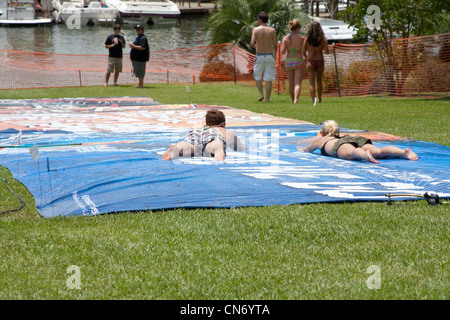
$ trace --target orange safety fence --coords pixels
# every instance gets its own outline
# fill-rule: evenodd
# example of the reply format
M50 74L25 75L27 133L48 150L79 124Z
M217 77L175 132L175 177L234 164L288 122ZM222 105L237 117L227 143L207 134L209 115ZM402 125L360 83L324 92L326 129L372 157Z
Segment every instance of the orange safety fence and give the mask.
M450 93L450 33L442 34L402 39L393 39L383 43L357 44L338 44L329 45L330 54L324 55L325 63L325 68L323 76L323 96L356 96L374 94L384 94L398 96L437 93ZM277 77L276 92L288 93L287 76L282 55L277 54ZM305 71L302 83L302 95L309 95L309 82Z
M108 55L79 55L42 53L6 50L0 50L0 89L88 86L100 85L104 84L108 58ZM254 56L236 47L232 42L228 44L216 45L171 50L155 51L150 52L150 59L146 67L145 83L192 83L218 81L238 81L252 78L252 73ZM129 54L123 54L123 70L119 78L118 84L138 83L132 72L132 66Z
M330 45L330 54L325 55L324 96L341 96L374 94L407 95L422 93L443 92L447 94L450 90L450 33L405 39L397 39L384 43L375 43L359 45L343 44ZM164 83L187 84L219 82L217 81L253 82L254 55L238 47L232 43L162 51L152 51L145 75L145 83ZM8 50L0 50L0 89L62 87L103 85L107 64L108 55L76 55L28 52ZM277 79L274 92L287 93L287 79L282 54L277 54ZM133 75L129 54L124 54L123 63L123 71L119 78L119 84L133 84L138 82ZM304 77L302 95L310 95L307 89L308 81L305 72Z

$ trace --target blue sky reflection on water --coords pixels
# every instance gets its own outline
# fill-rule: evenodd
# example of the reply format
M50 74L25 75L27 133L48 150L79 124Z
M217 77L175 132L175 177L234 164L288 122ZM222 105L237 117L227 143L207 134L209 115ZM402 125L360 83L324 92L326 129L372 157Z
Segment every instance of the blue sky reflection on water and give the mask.
M65 54L106 54L108 53L104 46L104 42L107 36L113 32L112 26L84 26L80 29L68 29L64 23L58 24L39 26L0 26L0 49ZM208 15L192 15L177 19L174 23L168 25L152 26L147 26L144 31L149 40L151 51L157 51L202 46L210 44L210 34L204 30ZM125 38L128 43L133 42L136 37L136 33L134 29L135 24L124 24L121 33ZM123 52L128 53L130 49L127 45Z

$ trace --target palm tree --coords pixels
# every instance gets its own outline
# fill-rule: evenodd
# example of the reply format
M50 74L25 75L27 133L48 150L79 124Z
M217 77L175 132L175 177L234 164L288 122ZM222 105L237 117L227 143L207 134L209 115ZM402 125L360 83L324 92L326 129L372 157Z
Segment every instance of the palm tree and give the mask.
M269 25L275 28L279 40L288 33L288 21L295 19L300 20L301 24L306 26L309 22L309 19L305 13L301 12L291 0L220 0L221 10L213 14L208 20L207 29L212 31L212 44L216 44L229 43L235 41L236 45L245 50L254 53L254 49L250 46L250 42L253 28L257 26L257 14L262 11L269 13Z

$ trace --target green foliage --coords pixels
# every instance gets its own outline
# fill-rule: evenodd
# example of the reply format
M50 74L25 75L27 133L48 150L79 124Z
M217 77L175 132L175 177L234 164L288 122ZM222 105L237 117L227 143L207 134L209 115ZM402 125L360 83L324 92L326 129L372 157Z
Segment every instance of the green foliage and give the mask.
M440 14L436 15L435 20L434 18L434 23L429 23L424 29L424 34L428 35L429 34L439 34L450 33L450 12L448 11L443 10Z
M212 44L216 44L229 43L235 41L239 47L250 52L255 52L250 43L251 37L253 29L257 26L257 14L262 11L268 12L269 16L268 25L275 28L278 38L281 42L282 37L288 33L288 21L295 19L299 19L303 25L309 22L308 18L300 10L295 8L291 1L287 0L225 0L220 2L221 6L221 10L213 14L208 20L207 29L211 30L212 34Z
M358 32L355 39L360 41L367 42L369 37L375 40L380 41L397 37L408 38L411 36L420 36L428 34L434 34L438 25L443 18L441 15L447 16L450 9L450 2L446 0L359 0L355 7L349 7L345 10L339 13L339 17L352 26L358 28ZM367 11L371 4L380 7L380 28L373 30L369 29L368 24L368 18L372 13Z
M350 7L340 13L340 17L352 26L358 29L355 40L366 42L370 39L375 41L380 49L380 53L386 60L387 81L392 94L396 94L402 91L410 72L419 62L421 55L417 46L408 46L409 38L413 36L420 36L430 33L434 34L445 29L445 21L448 21L448 12L450 8L450 2L446 0L360 0L355 7ZM379 26L369 27L369 22L376 22L377 12L369 10L369 6L377 6L379 10ZM391 41L396 38L402 38L402 41Z

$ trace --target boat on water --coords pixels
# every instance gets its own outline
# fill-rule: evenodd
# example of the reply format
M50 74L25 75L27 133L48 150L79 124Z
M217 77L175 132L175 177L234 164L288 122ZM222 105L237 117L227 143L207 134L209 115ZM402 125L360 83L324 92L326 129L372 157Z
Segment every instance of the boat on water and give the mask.
M97 25L114 24L118 17L118 11L116 8L104 7L100 1L76 0L71 0L67 1L61 0L53 0L53 6L55 9L55 21L58 23L64 22L69 28L75 28L88 25L88 26Z
M0 16L0 25L29 25L50 24L54 22L54 17L46 18L41 15L41 11L37 8L34 0L0 0L0 12L3 12Z
M329 42L348 42L352 40L354 35L357 33L357 29L352 27L348 24L342 21L333 19L326 18L310 17L311 21L318 21L321 25L321 26L326 37Z
M180 16L180 11L178 7L174 2L167 0L140 0L136 1L132 0L100 0L105 6L118 9L120 18L125 23L137 23L151 25L156 24L175 23L177 18Z

